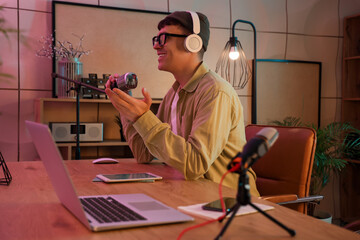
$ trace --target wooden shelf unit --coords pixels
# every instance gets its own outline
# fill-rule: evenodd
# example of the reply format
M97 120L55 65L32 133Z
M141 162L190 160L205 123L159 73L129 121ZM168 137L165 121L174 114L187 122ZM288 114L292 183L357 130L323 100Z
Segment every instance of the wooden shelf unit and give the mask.
M360 129L360 14L344 18L344 29L343 52L342 91L342 111L341 113L342 121L351 123L355 127ZM360 197L359 181L360 179L360 160L346 159L348 163L344 169L340 172L340 182L339 186L340 190L340 217L342 221L347 222L358 220L360 213L360 205L359 207Z
M343 122L350 122L354 127L360 128L360 29L360 14L344 18L344 29L343 52L342 91L342 114L341 114Z
M103 137L104 141L100 142L80 142L81 159L92 159L102 157L127 158L132 157L132 154L128 146L127 142L121 142L120 129L115 120L115 116L119 114L112 105L110 100L104 99L80 99L80 122L103 123ZM40 98L35 100L35 121L47 124L53 122L76 122L76 99L68 98ZM76 142L67 142L65 143L57 143L64 160L75 159L75 154ZM162 100L154 99L151 109L155 113Z

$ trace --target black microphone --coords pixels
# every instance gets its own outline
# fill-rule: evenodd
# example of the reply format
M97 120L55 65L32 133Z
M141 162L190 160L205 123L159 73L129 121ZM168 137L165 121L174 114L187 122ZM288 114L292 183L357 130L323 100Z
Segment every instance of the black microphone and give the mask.
M137 75L135 73L129 72L120 76L114 77L115 82L114 80L110 83L110 87L111 89L116 88L118 88L123 91L128 91L137 87L138 81Z
M241 155L242 161L242 166L245 166L245 168L249 168L260 158L265 155L268 151L273 145L277 139L279 134L277 130L275 128L267 127L268 128L264 128L257 133L256 136L249 140L247 143L244 147Z
M232 160L228 166L228 170L232 168L237 164L241 164L242 168L246 170L252 166L258 159L265 155L275 142L277 140L279 133L275 128L268 127L261 130L243 146L243 151L237 154Z

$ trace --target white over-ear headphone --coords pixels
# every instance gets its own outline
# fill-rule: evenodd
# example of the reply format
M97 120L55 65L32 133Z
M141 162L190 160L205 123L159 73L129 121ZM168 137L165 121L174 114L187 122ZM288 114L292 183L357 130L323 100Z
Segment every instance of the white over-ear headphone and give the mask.
M189 14L191 14L193 25L193 34L190 35L186 37L184 44L187 51L195 53L200 51L203 45L202 39L201 38L198 34L200 33L200 20L198 15L196 12L188 11Z

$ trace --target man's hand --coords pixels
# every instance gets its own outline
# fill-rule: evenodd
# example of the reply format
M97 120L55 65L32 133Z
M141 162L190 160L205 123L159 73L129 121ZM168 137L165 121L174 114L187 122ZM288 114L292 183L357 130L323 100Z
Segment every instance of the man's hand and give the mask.
M120 115L133 122L134 122L147 111L149 110L152 103L152 100L149 93L147 92L145 88L142 89L142 93L145 98L141 100L133 97L124 92L117 88L110 90L110 82L115 80L111 76L107 82L105 91L114 106L120 114Z

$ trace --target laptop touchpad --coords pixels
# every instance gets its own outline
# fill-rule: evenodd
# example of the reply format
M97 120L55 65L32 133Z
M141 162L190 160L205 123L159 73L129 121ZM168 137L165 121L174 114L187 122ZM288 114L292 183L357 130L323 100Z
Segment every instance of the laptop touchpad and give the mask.
M144 202L129 202L128 204L136 208L141 211L159 210L167 210L168 208L156 202L152 201L148 201Z

